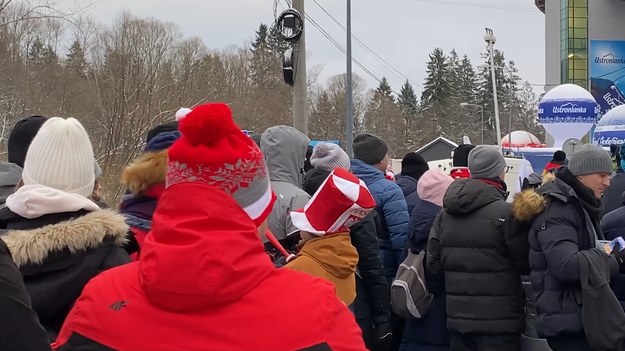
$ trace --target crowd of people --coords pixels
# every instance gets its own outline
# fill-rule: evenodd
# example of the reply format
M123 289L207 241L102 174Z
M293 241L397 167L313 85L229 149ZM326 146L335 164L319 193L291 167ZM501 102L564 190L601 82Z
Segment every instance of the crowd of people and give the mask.
M33 116L20 120L9 133L7 162L0 162L0 349L9 351L148 350L228 350L521 351L523 334L543 339L553 351L625 350L625 242L618 244L625 226L625 159L596 146L584 145L569 157L559 150L541 175L532 174L511 202L506 184L507 164L500 150L490 145L460 145L454 152L451 173L429 168L427 161L414 152L403 157L401 173L389 175L389 145L377 136L361 133L354 140L352 160L338 144L320 143L313 148L305 135L290 126L276 126L250 138L235 123L228 105L211 103L177 111L174 121L154 127L147 135L143 152L128 164L119 178L125 192L119 204L106 204L99 181L101 173L86 129L75 118ZM400 269L414 270L427 297L427 309L411 319L400 313L391 293ZM410 266L417 254L423 265ZM610 198L609 212L602 204Z

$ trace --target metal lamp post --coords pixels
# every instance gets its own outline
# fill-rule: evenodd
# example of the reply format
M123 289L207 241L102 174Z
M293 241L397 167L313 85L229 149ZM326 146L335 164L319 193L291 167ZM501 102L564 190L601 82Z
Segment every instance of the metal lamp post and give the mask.
M481 143L483 146L484 142L484 110L483 106L478 105L464 102L459 104L462 107L472 107L479 108L481 112Z
M351 11L351 0L347 0L346 32L347 36L346 55L346 118L346 144L347 153L351 159L353 156L353 137L354 139L353 130L353 109L352 64L352 56Z
M511 148L512 142L511 134L512 130L512 106L514 99L514 90L510 88L510 98L509 96L510 101L509 116L508 134L509 148ZM510 75L510 81L512 82L514 79L514 72L507 67L503 66L481 65L478 66L478 68L490 68L494 73L494 69L499 69L507 71ZM494 74L492 78L495 78ZM498 138L501 138L500 134ZM498 111L497 114L498 116Z
M488 45L490 57L491 78L492 82L493 90L493 95L495 118L495 123L497 139L497 144L500 150L502 149L501 140L500 121L499 116L498 103L496 81L495 73L494 56L494 45L496 41L496 37L494 35L492 30L486 27L486 33L484 39Z

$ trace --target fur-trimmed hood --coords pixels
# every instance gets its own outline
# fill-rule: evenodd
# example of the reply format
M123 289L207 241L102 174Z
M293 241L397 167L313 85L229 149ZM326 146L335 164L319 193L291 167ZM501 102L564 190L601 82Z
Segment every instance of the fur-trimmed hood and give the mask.
M168 158L167 149L154 152L147 152L141 155L125 168L122 174L122 184L130 190L135 195L139 195L152 186L159 183L164 183L166 179L167 165Z
M0 238L5 242L11 253L14 261L18 267L28 264L41 264L48 256L54 252L66 249L73 253L81 250L94 249L101 245L106 237L111 237L115 246L122 247L127 241L128 227L123 216L110 210L97 210L75 219L45 226L40 228L29 230L10 230Z
M524 222L530 222L539 214L543 211L546 205L546 198L533 189L529 189L515 194L512 204L512 211L515 218Z
M529 189L515 194L512 204L512 212L515 218L523 222L530 222L540 214L544 210L547 203L546 193L549 191L545 191L549 184L553 183L556 177L553 173L548 172L543 175L542 184L538 189Z

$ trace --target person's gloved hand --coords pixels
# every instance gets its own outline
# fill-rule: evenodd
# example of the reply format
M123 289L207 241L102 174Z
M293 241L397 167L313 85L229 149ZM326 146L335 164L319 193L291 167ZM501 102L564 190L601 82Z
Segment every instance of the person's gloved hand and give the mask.
M389 322L374 324L375 345L375 351L389 351L392 347L393 343L393 339L392 328L390 321Z

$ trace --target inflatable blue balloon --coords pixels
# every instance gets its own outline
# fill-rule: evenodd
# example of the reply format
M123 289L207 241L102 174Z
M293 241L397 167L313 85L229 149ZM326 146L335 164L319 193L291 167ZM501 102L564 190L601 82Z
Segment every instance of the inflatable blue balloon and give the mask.
M544 128L555 140L553 147L561 148L566 140L570 138L575 138L580 139L590 130L600 117L600 108L592 95L588 91L581 87L573 84L563 84L552 89L545 94L539 105L538 112L539 121Z
M625 143L625 105L620 105L608 111L601 119L598 123L593 136L593 143L603 147L608 147L612 144L616 144L619 145Z

